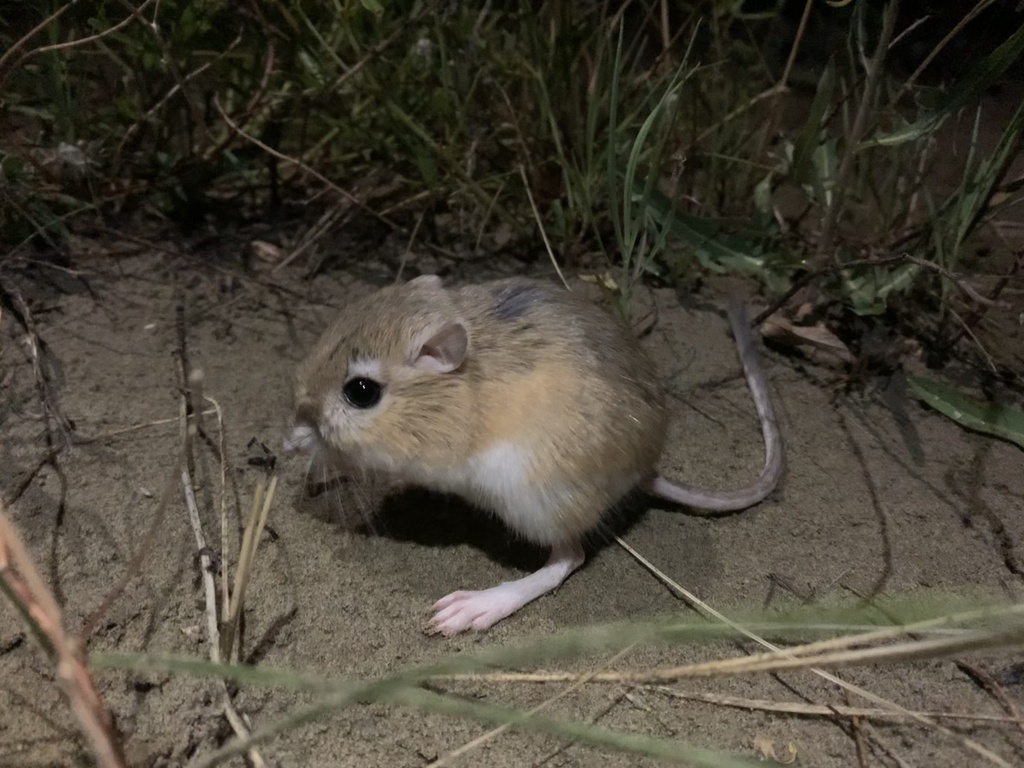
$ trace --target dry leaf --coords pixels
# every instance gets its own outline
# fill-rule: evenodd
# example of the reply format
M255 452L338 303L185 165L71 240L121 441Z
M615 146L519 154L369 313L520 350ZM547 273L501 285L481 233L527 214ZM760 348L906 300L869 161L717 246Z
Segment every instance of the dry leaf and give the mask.
M789 742L786 747L787 759L783 759L777 756L774 747L773 741L768 737L762 734L757 734L754 738L754 747L757 753L762 760L770 760L782 765L791 765L796 761L797 753L797 748L794 742Z
M797 745L793 742L789 742L787 745L787 753L790 759L781 761L783 765L789 765L795 763L797 756Z
M758 733L754 738L754 748L756 752L762 760L770 760L777 761L774 749L773 741L768 737Z
M765 320L761 328L763 336L791 346L809 345L835 356L845 363L854 363L854 357L847 346L821 322L808 326L796 325L777 312Z
M813 313L815 306L812 302L805 302L797 308L794 314L794 321L799 324L804 323L809 316Z
M285 257L285 251L278 246L268 242L258 240L250 241L250 246L255 257L267 263L275 263L279 262Z
M580 279L586 282L598 284L613 292L618 292L619 288L617 282L610 272L606 272L601 274L584 275L580 275Z

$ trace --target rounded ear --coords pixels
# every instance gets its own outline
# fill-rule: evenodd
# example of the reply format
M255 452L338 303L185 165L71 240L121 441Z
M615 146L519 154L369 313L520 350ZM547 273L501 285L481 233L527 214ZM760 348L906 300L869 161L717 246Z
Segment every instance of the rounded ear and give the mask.
M440 290L442 287L442 281L439 276L431 274L426 274L417 277L409 281L408 285L431 290Z
M438 373L447 373L458 369L464 363L468 350L468 336L465 326L460 322L449 322L420 344L418 350L414 350L412 363L415 368Z

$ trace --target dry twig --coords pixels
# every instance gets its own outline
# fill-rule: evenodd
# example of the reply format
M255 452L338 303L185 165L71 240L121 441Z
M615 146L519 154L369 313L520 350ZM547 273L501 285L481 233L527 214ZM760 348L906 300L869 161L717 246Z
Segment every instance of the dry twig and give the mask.
M633 650L635 643L614 654L615 655L589 672L584 674L564 689L531 709L523 713L523 720L545 709L555 702L561 699L580 688L599 672L607 669L620 660ZM479 747L515 726L515 723L508 722L494 728L430 763L426 768L440 768L451 764L457 758Z
M591 675L589 679L596 682L665 683L686 679L800 669L806 669L842 688L885 708L930 727L1001 768L1010 768L1010 763L973 739L959 735L928 717L912 711L824 670L822 666L837 667L950 656L968 650L989 649L1019 645L1024 636L1024 628L1018 625L990 631L966 631L950 636L869 648L855 647L884 638L903 637L934 625L960 620L964 617L949 617L788 648L780 648L728 618L671 579L620 538L616 537L617 542L660 579L704 615L709 615L771 651L763 654L691 665L634 672L602 672ZM570 682L580 678L578 674L562 672L558 673L471 673L446 677L452 679L533 682ZM1004 619L1024 615L1024 604L1001 610Z
M873 708L836 705L820 705L801 702L785 702L732 696L703 692L687 692L666 686L650 685L643 688L673 698L747 710L808 716L859 718L888 722L908 719L912 716L882 708ZM912 713L920 716L953 720L983 722L1024 724L1020 717L958 712L916 711Z
M38 573L19 535L8 519L4 507L0 501L0 586L56 664L57 675L64 693L95 758L103 768L127 768L118 732L111 716L96 690L87 665L81 642L67 634L62 624L61 612L55 600Z
M181 468L181 480L190 522L195 537L200 559L204 589L209 653L212 663L222 662L222 642L217 606L217 590L213 574L214 567L204 535L189 468L196 465L193 460L184 462ZM218 681L222 691L224 714L238 738L247 738L250 734L249 726L236 709L225 680L221 677ZM195 438L198 431L197 418L188 418L187 399L184 395L181 401L181 421L184 426L184 438L186 454L191 456L194 450ZM195 401L201 401L202 371L193 371L187 378ZM256 747L252 745L247 752L249 759L256 768L265 768L266 764ZM226 568L226 562L221 562L221 569ZM222 465L224 460L222 451Z

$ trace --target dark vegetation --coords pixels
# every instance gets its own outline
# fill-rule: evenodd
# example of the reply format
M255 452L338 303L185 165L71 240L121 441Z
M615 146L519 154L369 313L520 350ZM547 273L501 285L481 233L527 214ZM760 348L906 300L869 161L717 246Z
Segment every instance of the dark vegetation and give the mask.
M997 352L1018 314L1024 247L1021 229L997 224L1020 219L1024 180L1019 162L1024 125L1024 13L1019 2L930 3L890 0L687 2L461 2L124 0L47 2L0 2L0 308L28 337L43 412L56 418L43 463L54 460L72 429L47 399L53 377L27 285L73 279L82 242L102 248L126 237L245 269L262 256L312 276L390 239L449 268L462 259L545 260L544 234L558 266L601 276L627 312L636 286L649 281L698 289L710 274L737 273L757 282L770 304L760 320L764 335L798 354L831 356L855 382L860 374L898 369L914 336L929 366L966 363L986 389L1021 387L1024 363L1018 348ZM16 534L0 513L0 584L69 676L62 681L101 765L120 765L115 732L91 686L81 649L66 638ZM444 698L420 684L431 675L414 669L384 683L340 685L331 690L335 706L374 700L508 724L522 713ZM918 380L920 397L967 426L1024 442L1020 416L982 406ZM709 765L742 764L658 742L536 719L529 726L593 744ZM608 635L581 635L570 643L438 666L432 674L451 674L607 645ZM166 662L165 670L322 691L330 688L300 677ZM666 636L697 638L703 629L651 626L622 629L622 644ZM244 590L237 590L222 644L211 661L230 661ZM257 542L275 486L260 486L250 522L249 542ZM1019 642L1019 629L998 626L978 647ZM252 745L237 742L210 758L210 764ZM110 666L145 667L146 659L112 659Z
M812 2L682 3L654 2L399 2L185 2L3 3L0 162L3 200L0 238L10 250L4 264L61 254L69 231L155 228L199 241L247 242L255 226L313 272L340 255L331 246L339 230L364 232L371 242L392 232L453 259L472 251L500 258L536 258L542 224L562 265L620 268L625 301L636 278L697 280L711 270L754 274L774 299L800 286L796 297L870 316L884 313L902 296L944 317L970 238L1003 208L1019 202L1018 182L1005 176L1018 152L1024 114L1011 108L994 117L981 105L1020 79L1021 13L1013 3ZM955 149L958 180L937 181L934 170L954 155L942 132L956 122L967 139ZM531 215L529 190L540 213ZM981 146L981 134L999 139Z

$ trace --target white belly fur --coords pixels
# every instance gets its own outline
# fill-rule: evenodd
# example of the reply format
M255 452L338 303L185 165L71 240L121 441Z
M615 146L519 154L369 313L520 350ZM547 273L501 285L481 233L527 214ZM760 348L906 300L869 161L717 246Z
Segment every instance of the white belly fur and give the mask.
M557 522L560 510L576 506L574 483L557 477L557 467L534 467L527 450L505 440L472 456L462 465L452 468L442 468L419 462L404 463L400 466L382 456L362 455L360 463L404 481L437 491L456 494L475 504L496 514L511 528L525 538L539 544L553 544L562 542L564 535ZM612 485L612 496L622 496L640 481L638 473L617 474L591 478L590 482ZM595 517L605 510L592 510ZM538 481L542 476L545 480L542 486Z

